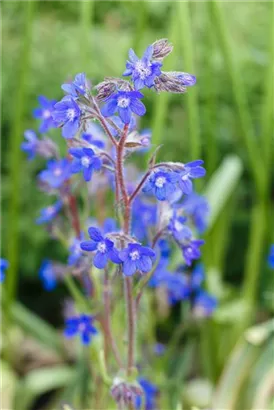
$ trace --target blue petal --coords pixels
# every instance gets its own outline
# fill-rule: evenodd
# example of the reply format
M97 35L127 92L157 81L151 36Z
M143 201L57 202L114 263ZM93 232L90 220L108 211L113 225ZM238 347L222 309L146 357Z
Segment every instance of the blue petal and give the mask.
M130 108L135 114L139 116L143 116L146 112L146 108L142 102L137 99L133 98L135 99L132 99L130 104Z
M136 265L138 269L142 272L146 273L150 271L152 268L152 261L150 257L148 256L143 256L138 260L136 261Z
M136 269L136 263L128 258L128 259L125 260L123 264L123 273L127 276L131 276L135 273Z
M124 124L129 124L131 119L131 111L128 106L127 108L118 107L118 112L120 117Z
M129 51L128 55L130 60L135 63L136 62L139 60L135 53L133 49L131 48Z
M85 167L83 170L83 175L86 182L90 181L91 179L92 174L93 170L91 166L87 168Z
M99 269L104 269L108 261L108 253L102 253L98 251L95 255L93 261L94 266L98 268Z
M115 112L117 108L117 101L116 99L112 99L104 105L101 109L101 112L103 116L107 117L112 116Z
M84 241L80 243L80 248L85 251L94 251L97 247L97 243L93 241Z
M80 161L78 160L76 160L72 162L71 167L71 172L74 173L78 173L82 170L82 166Z
M78 118L73 121L69 121L65 123L62 129L62 136L65 138L69 139L74 137L77 132L79 128L79 120Z
M83 151L82 148L70 148L68 151L71 155L79 159L81 159Z
M190 176L193 178L198 178L203 177L206 173L206 172L205 168L201 167L202 166L198 166L190 170Z
M118 264L121 263L121 258L120 260L119 255L117 249L114 248L108 252L109 259L114 263Z
M192 191L192 183L190 179L185 179L187 180L180 179L179 181L179 185L182 191L186 194L190 194Z
M97 242L103 241L104 238L103 237L99 229L95 227L90 227L88 230L89 235L91 239Z

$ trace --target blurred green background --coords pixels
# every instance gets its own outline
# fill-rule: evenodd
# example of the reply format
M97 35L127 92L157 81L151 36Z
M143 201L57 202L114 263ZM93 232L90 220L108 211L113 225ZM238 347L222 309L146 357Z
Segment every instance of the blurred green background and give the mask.
M274 59L273 2L191 2L65 1L6 2L2 4L3 57L2 62L2 159L1 165L2 181L2 256L10 260L11 266L7 280L7 292L11 301L19 294L18 298L44 318L56 325L61 324L61 318L56 317L54 312L60 303L60 295L48 297L43 291L37 277L37 272L43 257L65 260L62 249L50 240L45 230L34 225L39 209L47 204L48 198L36 189L35 176L43 166L42 162L36 161L29 163L20 151L24 129L39 128L30 111L37 106L37 95L59 99L64 95L59 85L79 72L85 72L95 85L106 76L120 76L124 69L128 50L131 46L140 56L148 44L166 36L174 45L174 52L166 59L164 68L189 72L197 76L197 85L186 95L147 94L146 103L148 114L142 121L141 126L152 128L152 142L165 145L158 158L185 162L198 158L204 159L207 175L204 182L198 184L198 191L208 194L212 207L213 214L206 237L203 258L208 274L208 288L220 297L228 288L233 297L230 305L221 311L220 320L230 324L237 318L240 330L260 319L268 318L274 313L273 292L274 280L265 262L270 243L274 242L273 199L273 64ZM61 141L59 132L54 129L49 135Z

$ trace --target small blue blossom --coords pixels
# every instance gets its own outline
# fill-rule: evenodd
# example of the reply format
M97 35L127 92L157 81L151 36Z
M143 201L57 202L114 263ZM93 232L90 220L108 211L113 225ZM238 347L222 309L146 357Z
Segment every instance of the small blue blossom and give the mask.
M142 245L135 243L130 243L127 248L119 252L119 256L123 264L123 273L127 276L131 276L137 271L144 273L148 273L152 268L152 260L155 256L155 252L151 248L142 246Z
M82 139L86 141L91 145L100 149L104 149L105 147L105 143L104 141L100 139L96 139L91 133L86 132L82 134Z
M160 253L161 258L166 259L168 259L170 257L171 253L171 248L169 243L168 240L164 239L160 239L157 243L158 247L159 247Z
M22 151L26 152L28 156L28 160L32 160L35 156L37 151L37 146L38 148L39 141L36 134L33 130L27 130L24 132L24 136L27 141L24 141L21 145L21 147Z
M71 173L78 173L82 171L85 181L90 181L93 171L97 171L101 169L102 163L101 159L95 155L94 151L90 148L70 148L69 153L75 158L71 166Z
M33 114L34 118L42 120L41 121L39 129L39 132L43 133L47 132L50 128L54 128L57 126L56 125L52 116L53 111L54 109L54 105L55 105L57 101L55 100L50 100L48 99L44 96L39 96L38 99L40 106L40 107L33 110Z
M86 345L90 344L94 335L98 333L97 329L94 327L93 322L93 317L88 315L82 314L80 316L76 316L66 319L65 323L65 327L64 334L67 338L75 337L78 333L80 337L83 344Z
M74 81L70 83L66 83L61 86L62 89L73 98L76 98L80 95L78 94L85 95L88 90L89 90L87 81L85 73L80 73L75 76L75 77Z
M133 203L132 212L133 217L132 220L132 230L135 236L141 241L148 237L149 229L156 224L157 218L157 205L142 201L137 197Z
M54 111L52 112L52 116L56 123L60 126L62 126L62 136L68 139L73 138L78 131L80 127L81 110L75 101L70 97L66 95L61 101L54 105Z
M268 264L271 269L274 269L274 244L272 244L270 248L268 259Z
M189 266L191 266L193 260L199 259L201 256L200 246L204 244L206 242L203 240L199 240L193 239L187 244L182 246L182 250L185 261L185 263Z
M193 312L196 317L206 317L211 316L217 307L218 303L215 297L202 290L199 290L195 297L193 307Z
M135 89L139 90L145 87L150 88L154 86L154 80L156 77L161 75L161 69L162 63L156 62L151 61L153 53L153 46L151 45L147 47L142 58L140 59L136 56L135 52L131 49L129 51L129 60L126 64L126 69L122 76L132 76L132 80L134 84Z
M46 291L51 291L56 288L57 284L56 277L56 273L54 269L54 266L52 262L48 260L44 260L40 268L39 272L39 276L42 282L43 286Z
M204 168L202 167L203 161L201 160L197 160L188 163L184 165L184 170L181 172L179 174L178 184L183 193L188 194L192 193L192 179L199 178L204 176L206 172Z
M61 209L63 204L62 201L59 200L54 204L45 208L43 208L40 212L40 216L36 219L36 223L39 224L48 223L50 222L57 216Z
M4 281L5 277L5 273L8 267L9 267L9 263L6 259L0 258L0 283L2 283Z
M121 263L118 253L117 249L114 247L114 243L109 239L103 236L98 228L90 227L88 231L91 240L87 241L83 241L80 245L82 250L87 251L96 251L93 259L93 263L96 268L101 269L105 268L109 260L117 264Z
M68 266L77 265L81 259L83 255L83 252L80 245L84 238L84 234L82 232L80 238L75 238L72 243L69 249L70 253L68 259Z
M176 189L176 183L178 180L178 174L172 171L159 170L159 171L152 173L142 191L146 193L151 193L155 195L157 199L161 201L168 200L171 195Z
M163 344L158 342L156 343L155 344L153 348L154 353L158 356L162 356L165 352L166 350L166 346Z
M209 206L208 202L205 197L202 196L195 193L192 193L183 200L182 204L184 211L187 215L191 217L196 228L199 233L203 233L207 227L207 223L209 212Z
M71 166L70 162L66 159L61 159L63 160L52 160L48 161L47 165L47 169L40 172L38 176L41 181L42 182L46 183L52 188L58 189L59 188L70 178L71 174Z
M112 95L106 100L106 104L101 108L101 112L103 116L108 117L113 116L118 110L118 114L124 124L129 124L131 120L132 114L133 113L139 116L145 115L146 109L144 105L139 99L144 97L143 94L138 91L123 91L119 90L118 92Z
M176 240L182 242L180 241L190 240L192 236L192 232L190 228L186 225L187 218L181 216L177 217L174 215L169 224L169 229Z
M153 384L146 379L144 378L138 378L139 383L142 388L144 395L145 406L144 407L145 410L154 410L158 407L156 402L156 398L158 393L158 388ZM136 399L135 405L138 410L142 408L142 396L137 396Z

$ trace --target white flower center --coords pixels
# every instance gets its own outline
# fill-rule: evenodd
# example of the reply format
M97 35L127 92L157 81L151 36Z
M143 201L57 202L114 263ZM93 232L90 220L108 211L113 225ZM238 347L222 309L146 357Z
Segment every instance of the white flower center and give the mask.
M43 111L43 118L46 119L50 118L51 116L51 112L47 109Z
M48 206L50 207L47 207L47 211L46 211L48 215L50 215L54 214L55 210L56 209L52 206Z
M86 167L87 168L88 168L91 162L91 159L89 157L85 156L81 158L81 162L82 166Z
M86 327L85 323L80 323L78 329L79 327L79 331L81 332L85 331Z
M175 230L179 232L183 230L184 226L183 224L176 220L174 224L174 226Z
M182 180L185 181L189 179L189 177L188 173L184 175L181 177Z
M128 107L130 103L130 99L126 97L119 97L118 100L118 106L123 108L127 108Z
M155 183L156 187L161 188L163 187L166 182L166 178L164 177L157 177Z
M106 244L103 242L99 242L99 244L97 246L97 250L102 253L105 253L106 251Z
M55 168L55 170L53 172L54 176L59 177L62 173L62 169L60 168Z
M71 121L73 121L76 115L76 113L75 109L71 108L70 107L67 111L66 115L68 120Z
M140 59L139 61L137 61L135 65L135 69L139 75L139 77L143 80L147 77L151 75L151 69L146 66Z
M131 252L129 256L130 256L131 260L138 260L140 257L140 255L138 251L136 250L132 252Z

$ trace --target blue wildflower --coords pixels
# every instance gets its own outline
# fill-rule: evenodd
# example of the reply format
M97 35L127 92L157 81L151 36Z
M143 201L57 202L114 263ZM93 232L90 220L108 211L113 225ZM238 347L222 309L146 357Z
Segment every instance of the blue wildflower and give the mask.
M200 291L195 295L193 306L193 312L196 317L206 317L211 316L217 307L218 303L215 297L202 290L198 290Z
M189 266L191 265L193 260L199 259L201 255L200 246L204 244L206 242L203 240L198 240L194 239L189 242L189 243L182 246L182 250L185 261L185 263Z
M142 246L142 245L135 243L129 243L128 247L119 252L119 256L123 264L123 273L127 276L131 276L137 271L144 273L148 273L152 268L152 260L155 256L155 252L151 248Z
M169 242L165 239L160 239L157 243L158 246L160 250L160 254L161 258L166 259L168 259L171 254L171 248Z
M141 241L148 237L148 232L149 228L155 225L157 220L157 205L142 201L137 197L133 203L132 212L133 217L132 220L132 230L135 236Z
M143 116L147 110L144 105L139 99L144 97L143 94L138 91L123 91L119 90L118 92L112 95L106 100L106 104L101 108L101 112L103 116L108 117L113 116L118 110L118 114L124 124L129 124L131 120L132 114L133 113L139 116Z
M9 266L9 262L6 259L0 258L0 283L2 283L4 281L5 277L5 272Z
M50 128L52 128L56 127L56 125L52 116L52 114L54 109L54 105L55 105L57 101L55 100L50 100L48 99L44 96L39 96L38 99L39 103L41 107L37 108L33 110L33 114L34 118L40 119L41 123L39 128L39 132L43 133L47 132Z
M126 64L126 69L122 76L132 76L132 80L134 84L135 89L139 90L145 87L150 88L154 86L154 80L156 77L161 75L161 69L162 63L156 62L151 61L153 53L153 46L151 45L147 47L142 58L140 59L136 56L135 52L131 49L129 51L129 60Z
M63 204L62 201L59 200L54 204L45 208L43 208L40 212L40 216L36 219L36 223L39 224L47 223L50 222L57 216L61 209Z
M169 229L176 240L182 242L180 241L190 240L192 236L192 232L190 228L186 225L187 218L181 216L177 217L174 215L169 224Z
M178 180L178 174L172 171L159 170L159 171L152 173L142 191L146 193L151 193L155 195L158 200L162 201L167 200L170 196L176 189L176 185L175 185Z
M54 110L52 114L53 119L55 120L57 124L62 126L62 137L69 139L74 137L80 127L80 123L81 111L79 107L72 97L66 96L61 101L54 105Z
M192 193L192 182L191 180L195 178L199 178L204 176L206 172L204 168L202 167L203 161L201 160L197 160L188 163L184 165L184 169L183 171L179 173L179 177L178 182L179 186L183 193L188 194Z
M190 281L190 285L192 290L194 291L200 289L201 286L204 280L205 276L204 268L202 264L197 264L199 265L196 265L191 274Z
M88 84L87 82L85 73L80 73L75 76L75 80L70 83L66 83L61 86L61 87L66 93L75 98L76 98L80 95L78 94L85 95L89 88L88 89Z
M271 269L274 269L274 244L272 244L270 248L268 259L268 264Z
M207 223L209 212L209 206L208 202L205 197L199 195L195 193L193 193L184 198L182 205L185 213L191 217L196 228L199 233L203 233L207 227Z
M76 316L66 319L65 323L65 327L64 334L67 338L75 337L78 333L81 338L81 340L84 345L88 345L91 341L93 336L97 334L98 332L96 328L94 327L93 322L93 317L88 315L82 314L80 316Z
M56 277L56 273L52 262L48 260L44 260L41 265L39 272L39 276L43 284L43 286L46 291L50 291L56 288L57 284Z
M89 144L94 146L100 149L104 149L105 145L105 142L100 139L96 139L91 133L86 132L82 134L82 139L88 142Z
M118 253L117 249L114 247L114 243L109 239L103 236L98 228L90 227L88 231L91 240L87 241L83 241L80 245L82 250L87 251L96 251L93 260L93 265L99 269L104 269L106 266L109 260L117 264L121 263Z
M166 346L163 344L159 342L155 343L155 344L153 348L154 353L158 356L162 356L165 352L166 350Z
M84 238L84 234L82 232L80 238L76 238L73 240L71 245L69 249L70 253L68 259L68 265L70 266L78 264L78 263L81 259L83 255L83 252L80 245Z
M41 181L48 184L51 188L53 188L57 189L61 187L65 181L66 181L70 178L71 174L71 166L70 162L66 159L61 159L63 160L52 160L48 161L47 165L47 169L40 172L38 176Z
M21 145L21 147L22 151L26 152L28 156L28 159L31 160L35 157L37 151L37 147L39 143L39 141L36 134L33 130L26 130L24 133L24 137L25 137L27 141L24 141Z
M102 165L102 161L99 157L95 155L94 151L90 148L70 148L69 153L75 158L71 166L71 173L78 173L82 171L85 181L90 181L92 174L94 170L100 170Z
M142 388L144 395L145 406L144 407L145 410L154 410L157 408L156 399L158 392L158 388L153 384L146 379L144 378L138 378L139 383ZM136 399L135 403L136 407L138 410L142 408L142 396L137 396Z

